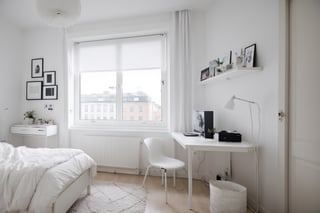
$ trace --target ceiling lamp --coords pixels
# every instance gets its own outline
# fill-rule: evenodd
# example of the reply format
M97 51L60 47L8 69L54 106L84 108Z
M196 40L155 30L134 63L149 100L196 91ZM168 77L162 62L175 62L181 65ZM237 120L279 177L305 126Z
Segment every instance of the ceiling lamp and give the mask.
M52 26L59 27L67 27L75 23L76 20L80 17L81 11L81 4L80 0L36 0L36 4L38 13L43 20L47 23Z

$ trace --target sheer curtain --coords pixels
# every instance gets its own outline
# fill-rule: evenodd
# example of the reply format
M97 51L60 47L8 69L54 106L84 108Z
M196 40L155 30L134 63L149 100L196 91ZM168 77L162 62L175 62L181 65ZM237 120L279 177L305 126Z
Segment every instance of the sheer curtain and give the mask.
M71 122L72 115L69 113L72 113L72 102L70 98L73 94L73 88L72 81L69 80L73 77L72 60L72 44L70 40L69 41L68 31L65 27L63 30L63 66L64 74L63 78L64 80L63 84L65 89L64 90L64 114L63 119L64 117L62 124L59 124L64 128L60 128L62 132L61 140L65 142L62 145L60 141L60 146L65 147L71 147L70 141L69 138L69 126Z
M192 98L192 82L191 77L192 77L190 61L190 38L189 10L183 10L174 12L174 35L172 49L172 53L173 57L171 75L171 118L171 131L178 131L182 132L191 130Z

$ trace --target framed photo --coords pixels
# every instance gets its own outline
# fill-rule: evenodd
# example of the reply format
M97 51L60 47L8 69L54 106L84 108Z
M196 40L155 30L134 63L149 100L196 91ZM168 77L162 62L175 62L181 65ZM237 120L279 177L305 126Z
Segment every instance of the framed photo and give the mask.
M223 58L223 65L225 66L231 64L232 64L232 51L230 50L228 54L226 54Z
M42 78L43 76L44 59L42 58L36 58L31 60L31 77L34 78Z
M209 67L201 71L201 75L200 80L203 81L209 78L210 76L210 74Z
M27 81L26 84L26 100L41 100L42 98L42 81Z
M216 61L217 60L211 60L209 63L209 75L210 77L214 77L216 75L215 70L216 72L216 67L218 67L218 65Z
M57 100L58 98L58 86L56 85L52 85L54 86L44 86L42 87L43 93L43 100Z
M256 44L253 44L245 48L244 53L244 59L245 67L255 67L256 65Z
M55 85L56 83L56 71L46 71L45 70L44 75L43 85Z

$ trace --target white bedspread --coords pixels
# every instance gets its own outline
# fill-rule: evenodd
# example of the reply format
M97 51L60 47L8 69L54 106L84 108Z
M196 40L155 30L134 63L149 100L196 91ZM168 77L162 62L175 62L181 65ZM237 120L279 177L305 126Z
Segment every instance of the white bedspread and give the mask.
M11 145L6 143L0 143L0 212L14 211L27 212L50 212L52 208L52 204L61 192L80 175L86 170L93 167L92 174L95 175L95 163L90 157L80 150L70 149L51 149L43 148L33 149L25 147L19 147L15 148Z

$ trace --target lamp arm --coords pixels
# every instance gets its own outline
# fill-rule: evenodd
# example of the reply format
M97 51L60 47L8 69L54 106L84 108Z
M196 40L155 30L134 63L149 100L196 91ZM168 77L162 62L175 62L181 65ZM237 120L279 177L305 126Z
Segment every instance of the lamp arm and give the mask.
M258 104L256 102L245 99L234 96L233 99L238 100L252 104Z

